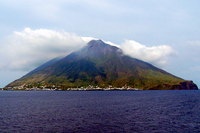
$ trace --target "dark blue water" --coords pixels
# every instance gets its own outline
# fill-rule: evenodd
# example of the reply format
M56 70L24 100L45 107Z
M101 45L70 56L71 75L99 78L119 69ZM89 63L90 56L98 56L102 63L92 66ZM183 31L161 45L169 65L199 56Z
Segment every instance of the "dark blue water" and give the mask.
M75 132L148 132L200 132L200 91L56 91L52 92L48 91L0 91L0 132Z

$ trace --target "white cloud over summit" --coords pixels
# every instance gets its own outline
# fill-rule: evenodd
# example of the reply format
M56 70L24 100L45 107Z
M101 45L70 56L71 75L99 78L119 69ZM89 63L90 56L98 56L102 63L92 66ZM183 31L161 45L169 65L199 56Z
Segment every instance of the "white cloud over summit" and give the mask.
M148 47L137 42L133 40L125 40L121 47L125 54L126 54L132 57L137 58L144 61L151 63L155 65L161 66L166 64L169 57L177 54L171 47L167 45L163 45L157 46Z
M0 69L19 70L30 70L44 63L49 60L58 56L65 56L74 51L84 46L88 42L95 38L91 37L82 37L77 35L73 33L69 33L64 31L59 31L44 29L33 30L29 28L25 28L24 30L20 32L16 31L11 35L1 40L0 59ZM108 41L104 42L120 47L123 50L125 54L129 55L132 57L136 58L152 63L156 65L162 65L166 63L168 57L175 54L175 51L169 46L165 45L148 47L132 40L125 40L120 46Z

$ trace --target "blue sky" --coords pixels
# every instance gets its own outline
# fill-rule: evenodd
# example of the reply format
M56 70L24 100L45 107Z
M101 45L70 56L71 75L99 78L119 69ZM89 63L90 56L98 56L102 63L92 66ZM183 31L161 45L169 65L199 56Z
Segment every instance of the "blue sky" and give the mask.
M125 54L141 59L167 71L175 75L188 80L192 80L200 87L200 27L199 7L200 1L196 0L189 1L187 0L139 0L127 0L123 1L117 0L97 0L93 1L89 0L28 0L0 0L0 51L0 87L3 87L9 83L25 74L50 59L60 55L66 55L75 50L80 48L93 38L98 39L102 39L107 42L122 48Z

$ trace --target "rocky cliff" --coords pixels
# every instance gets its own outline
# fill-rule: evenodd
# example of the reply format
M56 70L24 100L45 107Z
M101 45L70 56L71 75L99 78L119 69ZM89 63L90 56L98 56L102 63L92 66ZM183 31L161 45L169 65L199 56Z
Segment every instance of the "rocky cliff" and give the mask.
M155 87L148 89L151 90L198 90L198 89L197 85L192 82L194 81L186 81L184 82L180 82L180 83L176 85L162 84Z

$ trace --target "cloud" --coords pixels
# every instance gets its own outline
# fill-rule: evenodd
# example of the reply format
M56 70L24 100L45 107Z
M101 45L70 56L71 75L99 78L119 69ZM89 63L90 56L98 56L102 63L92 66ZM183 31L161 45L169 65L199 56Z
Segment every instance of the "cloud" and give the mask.
M76 34L72 33L68 33L64 31L57 31L44 29L32 30L30 28L26 28L22 31L20 32L14 31L13 35L9 36L3 40L1 40L1 45L0 56L1 54L0 63L0 69L5 68L13 70L13 69L22 70L30 70L47 61L58 56L65 56L71 52L78 49L82 47L92 38L84 37L77 36Z
M157 46L148 47L137 42L132 40L125 40L125 41L121 46L121 48L124 52L126 54L134 58L135 58L151 63L155 65L162 66L166 64L169 57L177 54L171 47L167 45L163 45Z
M82 47L91 40L96 38L90 37L82 37L77 35L73 33L69 33L64 31L58 31L45 29L41 29L33 30L29 28L25 28L24 30L20 32L16 31L11 35L1 40L0 45L1 46L0 53L0 69L17 70L24 70L29 71L44 63L49 60L59 56L65 56L74 51ZM109 41L103 41L111 45L117 46L123 50L125 54L135 58L141 59L141 60L155 64L162 65L166 63L168 57L175 54L175 51L169 46L165 45L149 47L136 42L132 40L125 40L125 42L120 45L115 44Z

